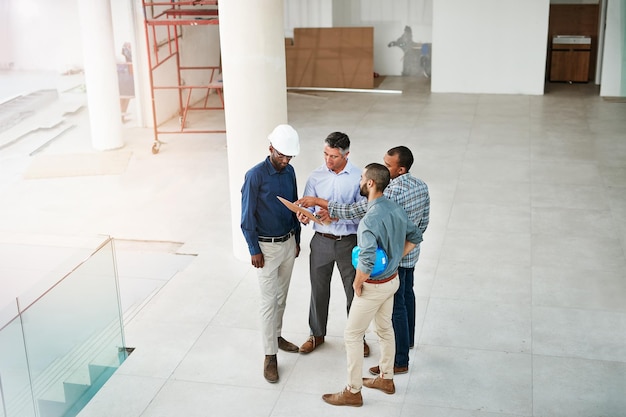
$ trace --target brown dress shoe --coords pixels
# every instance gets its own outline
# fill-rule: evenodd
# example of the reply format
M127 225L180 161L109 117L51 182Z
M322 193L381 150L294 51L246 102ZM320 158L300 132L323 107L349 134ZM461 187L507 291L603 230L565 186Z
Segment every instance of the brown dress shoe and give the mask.
M363 378L363 385L369 388L378 389L387 394L395 394L395 387L393 379L385 379L378 377L374 378Z
M324 343L324 336L310 336L309 338L299 349L300 353L309 353L313 351L318 346Z
M364 338L363 342L364 344L364 357L369 357L370 353L370 349Z
M280 336L278 338L278 345L279 349L280 349L287 352L298 352L299 348L294 344L286 340Z
M394 366L394 374L403 374L408 373L408 366L404 367L400 367ZM379 366L376 366L369 369L370 374L375 375L380 375L380 370Z
M346 387L342 392L331 394L324 394L322 397L323 400L329 404L339 406L351 406L358 407L362 406L363 402L361 392L353 393Z
M277 355L266 355L264 363L264 377L268 382L273 383L277 382L279 378L277 367Z

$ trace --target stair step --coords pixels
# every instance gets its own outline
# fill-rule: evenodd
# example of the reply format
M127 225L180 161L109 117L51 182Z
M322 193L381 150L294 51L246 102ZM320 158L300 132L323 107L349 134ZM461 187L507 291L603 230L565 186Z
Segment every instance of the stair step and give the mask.
M39 412L39 417L63 417L66 413L69 407L63 402L54 401L50 400L38 400Z
M71 383L65 382L63 383L65 395L65 403L73 404L83 396L91 387L90 385Z

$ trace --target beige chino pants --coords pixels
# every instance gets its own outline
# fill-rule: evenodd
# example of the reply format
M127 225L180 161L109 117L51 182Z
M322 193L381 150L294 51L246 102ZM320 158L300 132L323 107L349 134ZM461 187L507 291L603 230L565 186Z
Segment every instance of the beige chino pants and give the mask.
M354 394L362 389L363 368L363 338L370 323L374 321L381 351L379 365L384 379L392 379L395 353L395 339L392 321L393 303L394 295L399 287L399 280L397 276L391 280L382 284L364 283L360 298L355 295L350 310L344 335L345 345L347 354L348 386Z
M262 337L265 355L275 355L278 350L278 336L281 336L283 318L296 252L296 244L295 239L293 235L289 240L282 242L259 242L260 247L263 254L265 263L263 268L257 268L257 274L260 290L260 308Z

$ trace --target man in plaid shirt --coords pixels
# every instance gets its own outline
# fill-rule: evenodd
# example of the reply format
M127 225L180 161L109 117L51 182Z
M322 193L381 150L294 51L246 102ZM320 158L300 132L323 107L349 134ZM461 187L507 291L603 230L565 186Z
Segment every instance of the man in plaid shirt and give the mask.
M409 171L414 161L413 155L409 148L401 145L388 150L384 157L384 164L390 170L391 181L384 191L384 196L397 203L403 208L412 222L424 233L429 223L430 205L430 199L427 185L421 180L412 176ZM392 319L394 329L396 350L394 365L394 374L408 373L409 349L414 346L415 332L415 294L413 289L414 283L414 269L419 257L420 245L418 244L412 251L402 258L398 270L398 275L400 279L400 286L394 297L394 303ZM367 200L350 204L342 204L313 197L304 197L295 203L308 207L316 205L328 210L328 217L333 218L348 219L362 218L367 210ZM371 374L376 375L380 374L379 365L369 369Z

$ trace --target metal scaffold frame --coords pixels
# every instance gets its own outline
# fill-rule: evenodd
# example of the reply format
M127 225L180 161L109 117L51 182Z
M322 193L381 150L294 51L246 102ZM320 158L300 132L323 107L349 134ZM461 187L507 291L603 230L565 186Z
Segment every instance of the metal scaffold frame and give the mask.
M203 110L220 110L224 108L223 91L221 76L221 66L184 66L181 62L180 46L179 42L182 35L182 26L213 25L219 25L218 0L176 1L148 1L142 0L145 33L148 52L149 75L154 135L153 154L158 153L161 144L160 135L165 134L196 133L224 133L224 130L217 130L195 129L186 127L187 119L190 111ZM156 91L172 91L177 95L178 103L178 114L179 129L175 130L162 128L158 120ZM165 65L173 59L175 63L177 83L165 85L155 83L155 71ZM206 72L205 80L201 83L187 84L182 74L192 72ZM209 96L212 91L218 95L221 106L209 106ZM204 96L198 99L198 94Z

